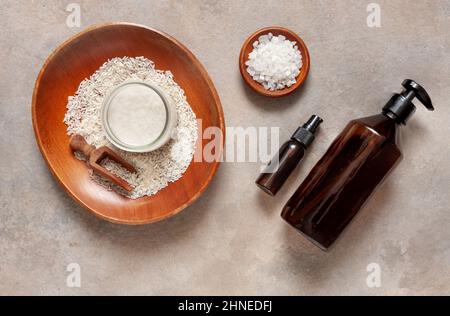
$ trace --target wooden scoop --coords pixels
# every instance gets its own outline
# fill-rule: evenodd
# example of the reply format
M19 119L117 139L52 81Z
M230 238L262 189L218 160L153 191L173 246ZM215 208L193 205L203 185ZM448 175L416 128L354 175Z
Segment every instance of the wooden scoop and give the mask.
M97 149L93 146L88 144L85 140L81 135L75 134L70 139L70 147L72 150L72 152L81 152L85 156L87 164L93 171L129 192L133 189L129 184L129 183L119 177L115 176L113 173L102 166L100 164L103 159L108 158L114 161L132 173L136 173L136 169L131 164L126 161L119 155L108 147L104 146Z

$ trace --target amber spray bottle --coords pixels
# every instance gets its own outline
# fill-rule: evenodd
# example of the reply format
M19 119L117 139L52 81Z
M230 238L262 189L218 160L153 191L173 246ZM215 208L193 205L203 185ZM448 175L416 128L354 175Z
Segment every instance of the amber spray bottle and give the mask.
M392 169L401 159L402 155L397 144L397 135L400 124L406 124L407 120L415 112L415 107L412 102L415 97L429 110L434 110L430 98L425 90L414 81L408 79L403 82L404 91L400 94L395 94L384 107L381 114L350 121L343 131L337 137L328 149L284 207L281 216L290 224L321 248L325 250L330 247L377 187Z
M278 152L260 175L256 181L256 183L262 190L270 195L274 196L279 190L304 156L305 152L314 140L314 135L318 127L323 121L318 115L312 115L308 121L302 126L297 129L290 139L281 146Z

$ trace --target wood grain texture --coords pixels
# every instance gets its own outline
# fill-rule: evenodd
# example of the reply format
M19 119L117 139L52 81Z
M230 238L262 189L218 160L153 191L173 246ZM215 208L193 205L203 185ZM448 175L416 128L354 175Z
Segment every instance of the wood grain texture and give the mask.
M49 56L38 75L33 93L32 110L33 125L38 145L51 171L68 193L78 202L99 217L113 222L125 224L144 224L154 222L176 214L196 200L209 184L216 172L220 162L192 162L183 177L160 191L156 195L133 200L123 197L116 193L105 189L90 179L85 163L74 158L69 147L69 138L66 133L66 126L63 122L68 97L75 93L81 81L92 74L109 58L126 56L133 57L143 56L154 61L156 68L171 71L176 81L185 91L188 101L198 118L202 119L201 132L212 126L218 127L222 130L221 149L222 151L225 134L224 119L220 100L212 82L203 66L187 48L175 39L163 33L144 26L126 23L114 23L90 28L66 41ZM197 145L202 148L202 140L200 136Z
M274 26L261 29L252 34L244 43L241 49L239 59L239 64L240 72L245 82L255 91L265 96L272 97L282 97L290 94L299 88L305 81L309 73L310 67L310 59L309 52L305 43L296 33L286 28ZM302 55L303 65L299 75L297 76L295 84L290 87L273 91L267 90L259 83L254 80L247 71L245 63L248 59L248 55L253 51L253 43L261 36L269 33L270 31L274 36L283 35L289 40L297 42L297 45Z

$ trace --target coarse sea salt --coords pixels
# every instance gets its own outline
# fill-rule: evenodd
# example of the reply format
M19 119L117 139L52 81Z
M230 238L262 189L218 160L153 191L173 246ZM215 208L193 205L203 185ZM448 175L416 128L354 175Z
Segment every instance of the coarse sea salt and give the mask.
M281 35L275 36L271 33L268 34L260 36L258 40L253 43L253 51L250 53L246 62L247 70L254 80L263 85L264 88L271 91L284 89L285 87L289 87L296 83L296 78L300 73L302 66L302 56L295 41L288 41L285 36Z
M108 140L102 126L101 117L101 108L104 99L111 89L128 80L140 80L154 84L166 92L167 96L171 98L176 108L178 120L171 140L162 147L154 151L146 153L133 153L114 148L122 157L136 167L138 173L130 173L122 167L108 159L103 160L102 165L116 175L124 179L134 188L130 194L93 173L90 174L94 180L108 189L112 189L130 198L134 199L155 194L170 183L179 179L187 169L194 155L198 126L195 114L188 103L183 89L174 81L172 73L155 69L154 63L149 59L142 57L131 58L124 57L111 59L104 64L89 78L81 82L74 96L69 97L64 121L67 125L67 135L79 134L85 138L88 143L96 147L112 145Z

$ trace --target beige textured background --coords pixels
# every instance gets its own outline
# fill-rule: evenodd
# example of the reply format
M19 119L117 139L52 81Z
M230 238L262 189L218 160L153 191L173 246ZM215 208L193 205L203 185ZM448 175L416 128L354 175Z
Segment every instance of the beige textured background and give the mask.
M366 6L370 1L113 1L78 1L82 7L81 28L68 28L65 23L67 1L0 1L0 294L190 294L194 295L233 294L263 295L346 294L380 295L385 294L450 294L450 103L450 1L378 1L382 9L382 27L377 29L366 27ZM71 200L51 176L35 144L30 115L31 96L35 79L44 60L58 44L88 25L111 21L126 21L144 24L167 32L188 46L207 68L220 94L228 126L280 126L283 141L312 113L320 114L325 121L316 141L303 163L276 198L267 197L253 185L259 169L259 164L223 164L212 184L200 200L177 216L160 223L139 227L127 227L110 224L94 217ZM428 89L437 110L433 114L420 107L408 126L403 129L403 161L351 225L330 253L323 253L307 242L279 218L282 206L349 119L377 113L394 91L399 91L401 80L408 77L415 79ZM306 86L299 93L283 99L271 100L257 95L244 86L238 71L237 60L240 47L245 38L256 29L272 25L280 25L296 30L309 46L312 60L312 69ZM82 288L68 288L66 266L72 262L81 264ZM380 289L366 286L367 264L377 262L382 269Z

